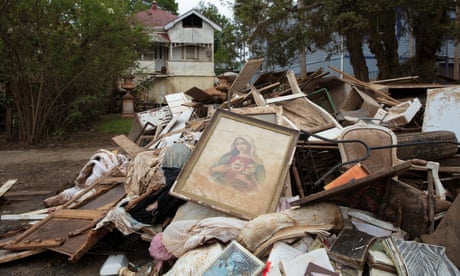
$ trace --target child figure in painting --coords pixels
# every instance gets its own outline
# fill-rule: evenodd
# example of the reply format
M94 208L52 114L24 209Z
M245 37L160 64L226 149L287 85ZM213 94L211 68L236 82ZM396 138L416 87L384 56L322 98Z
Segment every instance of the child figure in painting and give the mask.
M211 176L221 184L229 185L241 191L252 191L256 190L258 185L264 181L265 177L265 169L263 163L257 156L254 144L249 137L240 137L235 138L231 146L231 150L222 156L215 166L211 167L210 172Z

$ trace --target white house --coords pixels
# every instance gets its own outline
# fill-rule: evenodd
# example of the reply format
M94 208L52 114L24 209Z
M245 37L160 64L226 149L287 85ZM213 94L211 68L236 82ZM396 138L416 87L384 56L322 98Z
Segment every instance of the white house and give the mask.
M136 21L144 26L151 37L151 48L142 54L133 73L136 77L135 82L139 84L138 89L144 100L160 104L165 103L164 96L172 93L183 92L195 86L202 89L206 89L213 86L215 76L214 67L214 31L221 31L221 27L204 16L194 9L178 16L162 10L157 5L153 0L152 8L139 12L134 16Z

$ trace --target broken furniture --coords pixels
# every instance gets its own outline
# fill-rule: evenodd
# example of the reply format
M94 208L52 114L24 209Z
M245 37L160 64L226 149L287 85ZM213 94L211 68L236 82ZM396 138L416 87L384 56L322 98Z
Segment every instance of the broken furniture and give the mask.
M291 94L270 99L264 99L257 89L251 89L254 99L258 106L262 106L270 104L276 104L282 106L284 115L292 124L295 128L306 131L333 138L335 138L341 130L343 128L330 113L308 99L306 94L301 91L293 71L289 70L286 74L287 79L292 92Z
M39 253L46 249L51 250L69 256L69 261L76 261L104 236L109 232L109 228L104 228L97 230L93 230L93 228L99 220L103 219L107 211L126 195L122 184L124 180L123 176L119 178L107 177L96 182L99 192L91 197L86 199L69 209L67 207L73 203L79 198L83 197L85 193L81 193L65 204L65 206L57 208L54 212L24 232L5 243L2 244L2 247L11 251L21 251ZM19 254L17 258L26 256L26 254L23 256Z
M376 125L368 124L364 126L357 124L344 128L339 140L357 140L365 142L368 145L372 152L368 158L362 162L371 173L375 173L403 162L397 156L397 139L395 134L389 129L385 127ZM433 182L436 194L440 199L445 200L446 195L446 191L441 182L438 175L439 169L439 163L431 161L417 160L413 160L411 169L429 171L428 178ZM366 150L362 145L355 143L340 143L338 144L343 162L359 159L367 154Z

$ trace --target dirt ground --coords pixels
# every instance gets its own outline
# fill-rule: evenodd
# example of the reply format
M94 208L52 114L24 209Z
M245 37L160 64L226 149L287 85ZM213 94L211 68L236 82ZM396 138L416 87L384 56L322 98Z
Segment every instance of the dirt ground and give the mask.
M38 146L26 147L0 138L0 186L9 179L17 179L17 183L8 191L16 196L8 196L7 192L0 200L0 214L17 214L44 208L43 200L73 185L73 181L88 160L100 148L112 150L117 149L117 145L113 143L110 136L93 132L83 132L74 134L69 138L61 141L43 144ZM105 237L76 263L72 263L67 260L67 256L50 251L45 252L26 258L0 265L0 275L99 275L99 270L109 255L121 252L127 254L129 260L139 266L149 262L148 249L148 243L142 240L136 235L125 237L116 230ZM28 221L0 221L0 235L26 225ZM23 191L24 195L18 196L19 192Z

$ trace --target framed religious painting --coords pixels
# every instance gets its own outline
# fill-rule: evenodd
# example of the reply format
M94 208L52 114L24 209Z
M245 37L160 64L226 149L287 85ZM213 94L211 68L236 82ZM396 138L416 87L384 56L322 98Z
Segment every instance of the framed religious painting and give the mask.
M196 202L200 204L243 219L251 219L260 215L275 211L284 185L293 156L299 134L297 130L284 127L262 120L219 109L214 114L208 126L202 135L191 155L179 174L170 192L174 196Z

